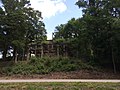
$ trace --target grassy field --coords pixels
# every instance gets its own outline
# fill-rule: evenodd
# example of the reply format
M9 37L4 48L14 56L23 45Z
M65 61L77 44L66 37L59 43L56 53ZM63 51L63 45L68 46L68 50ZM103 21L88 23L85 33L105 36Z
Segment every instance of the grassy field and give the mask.
M120 90L120 83L0 83L0 90Z

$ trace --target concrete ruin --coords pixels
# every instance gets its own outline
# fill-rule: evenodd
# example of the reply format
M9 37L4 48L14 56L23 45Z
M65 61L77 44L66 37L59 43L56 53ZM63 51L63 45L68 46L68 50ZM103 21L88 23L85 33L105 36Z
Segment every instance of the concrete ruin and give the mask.
M50 57L54 57L58 56L56 57L62 56L67 57L67 45L64 43L57 43L52 40L48 40L43 43L39 44L34 44L34 43L30 45L30 55L32 55L38 57L44 57L45 56Z

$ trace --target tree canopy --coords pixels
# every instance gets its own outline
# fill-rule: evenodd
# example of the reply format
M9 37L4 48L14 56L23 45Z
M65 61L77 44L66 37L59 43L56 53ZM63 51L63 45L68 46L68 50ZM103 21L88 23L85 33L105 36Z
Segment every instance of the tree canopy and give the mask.
M41 41L46 39L46 32L44 22L43 24L42 19L41 12L37 11L30 7L30 5L31 5L29 0L1 0L3 5L0 8L0 41L1 45L0 47L3 54L3 58L5 61L8 51L8 50L12 49L14 50L13 53L14 59L16 62L19 54L20 57L20 55L24 56L26 54L29 53L26 51L29 51L29 47L30 43L35 42L35 43L39 42L40 43ZM24 51L24 55L23 54L23 50Z
M75 57L81 58L90 62L92 62L93 61L102 65L107 64L112 65L114 69L114 72L116 72L116 66L119 67L120 59L119 57L120 53L120 45L119 47L120 41L120 4L119 0L113 1L115 0L78 0L78 2L76 2L76 6L77 4L79 8L82 8L83 14L83 15L81 18L75 19L74 18L70 20L65 24L64 25L62 24L56 27L56 33L54 39L55 40L59 38L65 39L68 42L71 49L69 51L73 52L72 53L72 56L70 52L70 56Z

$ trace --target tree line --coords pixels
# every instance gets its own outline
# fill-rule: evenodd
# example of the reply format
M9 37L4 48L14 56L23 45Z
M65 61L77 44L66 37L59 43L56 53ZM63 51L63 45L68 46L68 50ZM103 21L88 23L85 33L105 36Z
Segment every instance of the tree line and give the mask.
M120 20L120 1L118 0L78 0L76 3L76 5L80 8L82 8L83 16L77 19L73 18L70 20L65 24L63 24L56 26L54 40L60 42L66 42L68 45L69 52L69 56L74 57L80 58L88 62L98 63L100 65L105 65L113 67L115 73L117 68L120 68L119 66L120 62Z
M11 54L12 52L13 56L12 60L14 60L16 63L18 58L26 60L30 59L29 58L29 45L32 43L39 43L43 40L46 40L46 31L44 23L43 24L42 19L41 12L38 11L31 8L31 5L29 0L1 0L1 4L2 4L0 8L0 51L2 54L2 58L3 60L7 60L8 56L12 55Z
M119 63L120 65L120 11L120 1L118 0L77 0L76 5L80 8L82 8L83 16L77 19L73 18L70 20L65 24L63 24L56 26L55 31L55 35L53 39L53 40L61 43L62 42L66 43L68 51L68 56L72 57L79 58L87 62L97 63L101 65L111 65L111 67L113 67L115 73L117 68L120 68ZM29 0L1 0L2 7L1 5L0 10L0 51L2 54L2 58L4 61L8 59L12 52L12 58L16 63L18 58L22 60L29 60L30 47L29 46L33 43L39 44L40 43L44 40L46 40L46 32L45 25L42 21L42 17L40 12L31 8L31 5Z

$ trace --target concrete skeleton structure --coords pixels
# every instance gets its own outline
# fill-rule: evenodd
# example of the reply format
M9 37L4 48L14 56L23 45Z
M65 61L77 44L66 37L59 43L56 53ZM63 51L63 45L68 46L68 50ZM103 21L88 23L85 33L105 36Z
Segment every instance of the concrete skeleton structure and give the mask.
M43 56L51 57L58 56L56 57L62 56L66 57L67 55L67 45L64 43L56 43L52 40L46 40L44 43L40 44L36 44L34 43L30 45L30 55L36 56L39 57L45 57Z

